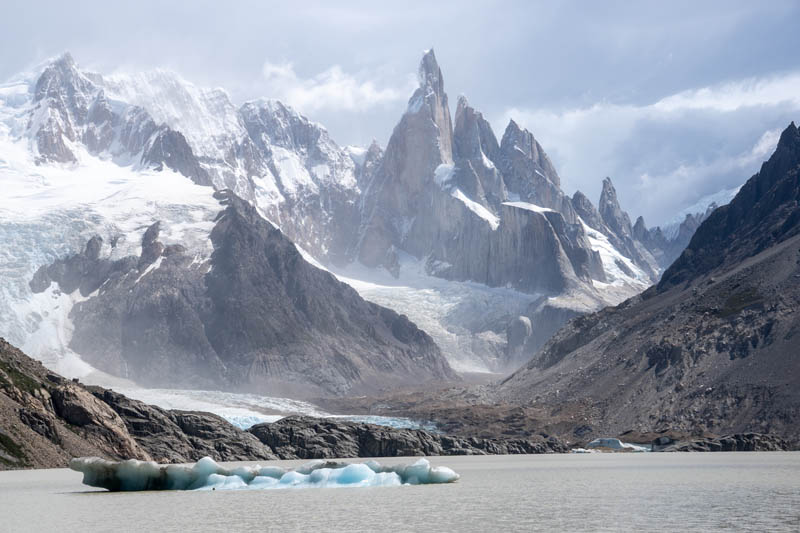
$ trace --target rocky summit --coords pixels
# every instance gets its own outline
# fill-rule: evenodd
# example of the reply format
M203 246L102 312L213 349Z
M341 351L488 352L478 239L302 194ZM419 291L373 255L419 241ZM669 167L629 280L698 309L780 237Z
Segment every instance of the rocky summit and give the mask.
M398 276L404 259L411 257L424 262L427 274L451 280L472 281L492 287L507 287L542 296L521 315L491 326L494 331L503 331L515 321L527 319L532 329L523 341L509 339L501 370L514 368L530 357L565 320L610 303L618 303L656 281L679 247L656 230L647 229L641 221L636 233L618 201L610 178L604 179L599 211L580 191L572 199L561 190L561 180L548 156L534 135L511 119L499 143L488 121L461 95L456 104L455 121L451 121L443 75L432 49L427 52L420 63L419 86L409 101L408 108L393 131L382 157L373 163L370 180L364 189L357 257L366 266L384 268Z

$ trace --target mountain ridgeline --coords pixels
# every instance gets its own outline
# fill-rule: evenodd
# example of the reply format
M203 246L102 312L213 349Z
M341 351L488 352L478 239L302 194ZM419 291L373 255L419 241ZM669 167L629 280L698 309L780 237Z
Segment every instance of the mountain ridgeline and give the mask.
M27 127L34 156L41 162L77 162L80 152L146 168L171 168L199 183L229 190L258 207L292 239L320 260L341 264L357 259L367 265L393 268L400 250L427 260L432 274L500 286L508 284L527 291L559 292L577 282L606 281L603 264L577 225L576 199L563 194L555 168L534 136L511 120L499 143L485 118L460 96L453 125L441 70L432 49L423 56L419 71L420 83L384 151L376 144L358 156L336 145L325 129L275 100L255 100L236 108L222 90L202 90L166 71L108 77L80 70L68 53L48 65L35 82ZM652 282L672 258L656 261L644 242L637 240L627 215L621 209L608 179L600 200L600 217L583 221L615 240ZM509 241L527 246L545 256L537 269L530 269L524 254L509 251ZM578 193L582 205L587 199Z

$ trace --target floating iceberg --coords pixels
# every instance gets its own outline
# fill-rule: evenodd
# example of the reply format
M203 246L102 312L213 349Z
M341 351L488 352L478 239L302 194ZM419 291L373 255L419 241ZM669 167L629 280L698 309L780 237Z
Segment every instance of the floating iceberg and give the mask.
M355 463L315 460L294 469L287 469L277 466L243 466L228 468L221 466L208 456L193 465L160 465L154 462L131 460L115 462L95 457L71 459L69 467L84 474L83 483L90 486L103 488L113 491L176 490L284 489L294 488L391 486L444 483L456 482L460 476L448 467L432 467L427 459L422 458L412 464L393 466L382 466L377 462Z
M651 451L650 447L646 445L640 445L623 442L615 438L597 438L587 444L587 448L604 448L619 451L647 452Z

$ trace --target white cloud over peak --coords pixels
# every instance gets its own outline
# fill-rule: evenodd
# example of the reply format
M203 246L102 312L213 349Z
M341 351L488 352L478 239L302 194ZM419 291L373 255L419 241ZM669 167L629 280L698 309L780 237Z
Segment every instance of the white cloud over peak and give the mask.
M578 189L592 196L600 190L601 178L612 176L624 207L634 216L642 214L648 223L657 224L670 219L674 213L703 197L721 190L737 187L749 178L774 149L781 131L790 121L800 119L800 71L760 79L751 78L682 91L643 105L606 103L602 102L590 106L563 110L510 108L497 117L495 124L503 127L511 117L534 133L553 160L568 193Z
M704 109L725 112L730 112L738 110L744 107L761 106L772 106L784 103L788 103L796 107L800 107L800 73L791 73L783 75L775 76L761 79L757 78L750 78L697 89L687 90L662 99L653 105L655 109L666 112L694 109Z
M413 90L415 83L410 75L402 87L380 86L374 81L366 78L364 74L351 74L346 72L338 65L334 65L320 73L309 78L301 78L296 72L292 63L273 63L267 62L263 64L262 73L268 95L291 105L303 113L312 113L323 110L358 112L366 111L377 106L389 104L407 99Z

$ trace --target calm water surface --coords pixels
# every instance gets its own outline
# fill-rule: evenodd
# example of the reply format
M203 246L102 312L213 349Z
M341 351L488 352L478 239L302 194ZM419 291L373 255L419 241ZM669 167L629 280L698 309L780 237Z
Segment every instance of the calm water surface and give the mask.
M81 474L67 470L0 472L0 531L302 531L605 531L681 530L800 531L800 452L771 453L643 454L603 454L432 458L432 464L449 466L462 475L460 482L448 485L260 491L110 493L91 490L81 484ZM407 461L394 458L380 461L389 465Z

